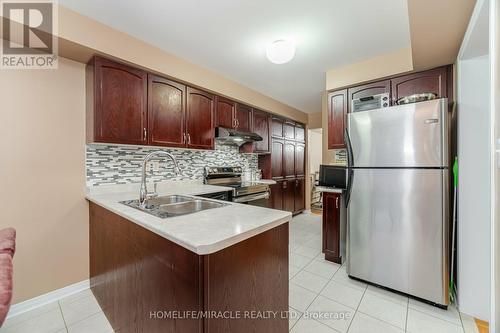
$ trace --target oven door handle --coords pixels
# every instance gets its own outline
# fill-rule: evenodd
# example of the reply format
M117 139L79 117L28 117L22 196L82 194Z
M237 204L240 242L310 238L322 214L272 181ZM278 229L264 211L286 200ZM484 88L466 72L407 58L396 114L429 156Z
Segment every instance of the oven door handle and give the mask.
M270 197L270 193L268 192L266 192L262 194L247 195L235 198L233 198L233 202L237 203L241 203L259 200L263 199L267 199Z

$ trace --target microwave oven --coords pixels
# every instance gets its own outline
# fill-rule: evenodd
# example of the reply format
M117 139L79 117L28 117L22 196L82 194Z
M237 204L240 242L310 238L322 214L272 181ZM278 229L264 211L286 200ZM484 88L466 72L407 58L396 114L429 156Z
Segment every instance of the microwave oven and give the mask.
M332 187L332 188L345 189L347 188L348 171L347 167L340 166L326 165L320 165L319 186Z
M374 109L378 109L390 106L389 93L380 94L364 97L353 99L351 103L351 112L358 112L370 110Z

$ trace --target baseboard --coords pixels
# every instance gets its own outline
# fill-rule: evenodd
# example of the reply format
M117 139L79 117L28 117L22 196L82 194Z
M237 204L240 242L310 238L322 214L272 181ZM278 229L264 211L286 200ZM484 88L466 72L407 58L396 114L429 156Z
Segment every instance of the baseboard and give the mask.
M89 289L90 283L88 279L56 290L50 292L16 304L12 305L6 318L14 317L15 316L45 305L59 300L70 295L75 294L84 290Z
M488 333L489 331L489 323L485 321L475 318L474 318L477 328L480 333Z

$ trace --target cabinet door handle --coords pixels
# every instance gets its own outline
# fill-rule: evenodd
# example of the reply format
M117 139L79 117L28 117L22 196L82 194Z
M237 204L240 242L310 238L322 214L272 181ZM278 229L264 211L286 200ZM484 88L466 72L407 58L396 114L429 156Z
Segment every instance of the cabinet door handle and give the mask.
M338 203L339 198L337 195L336 200L336 208L338 209L339 208Z
M143 131L143 140L146 141L147 139L147 130L144 126Z

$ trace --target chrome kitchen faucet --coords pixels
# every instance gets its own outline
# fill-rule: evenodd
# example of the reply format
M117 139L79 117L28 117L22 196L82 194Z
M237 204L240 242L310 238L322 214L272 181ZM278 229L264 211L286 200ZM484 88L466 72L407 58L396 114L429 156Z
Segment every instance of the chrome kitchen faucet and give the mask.
M155 188L155 192L151 195L148 194L146 184L146 173L147 163L153 158L162 156L165 157L169 157L173 161L174 165L174 170L177 175L182 175L181 171L175 158L172 154L162 151L155 151L148 154L144 159L142 163L142 177L140 191L140 196L139 201L141 206L145 205L148 198L156 195L156 185Z

